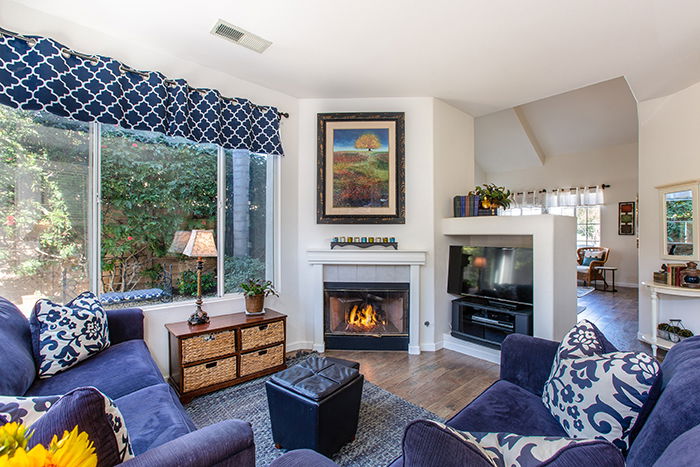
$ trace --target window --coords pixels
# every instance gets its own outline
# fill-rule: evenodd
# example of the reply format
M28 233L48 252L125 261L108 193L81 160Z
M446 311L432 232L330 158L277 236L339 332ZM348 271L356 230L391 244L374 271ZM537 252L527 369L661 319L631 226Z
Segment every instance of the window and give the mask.
M225 237L224 254L224 266L225 274L224 291L228 293L241 291L239 285L248 278L271 278L273 260L272 251L273 215L273 159L263 155L254 154L240 150L224 150L226 182L225 229L228 233Z
M89 142L88 125L57 117L47 113L20 111L0 106L0 294L15 303L28 313L38 298L45 297L56 300L66 300L89 288L87 255L89 162Z
M549 214L574 216L576 217L577 231L577 248L588 246L600 246L600 237L601 227L600 218L601 208L598 204L593 206L563 207L553 207L548 209Z
M239 283L248 277L273 279L275 158L239 150L235 151L151 132L128 130L111 125L86 124L40 112L25 112L0 105L0 295L30 310L37 298L45 297L64 302L86 289L101 293L134 293L150 289L172 287L165 300L191 300L196 291L196 260L170 251L176 233L200 229L214 230L219 257L205 259L203 286L205 294L216 295L239 292ZM160 298L138 304L160 303ZM117 302L110 306L127 306Z
M215 145L196 144L182 138L174 138L151 132L121 129L115 126L101 125L101 263L102 267L101 284L102 292L124 292L157 289L167 291L159 300L169 299L170 291L176 300L190 299L197 294L196 268L197 260L169 250L177 232L196 229L217 230L217 149ZM217 291L217 258L203 258L202 295L215 295Z
M581 206L576 208L577 230L577 248L588 246L600 246L600 239L601 225L600 218L601 208L597 204L596 206Z

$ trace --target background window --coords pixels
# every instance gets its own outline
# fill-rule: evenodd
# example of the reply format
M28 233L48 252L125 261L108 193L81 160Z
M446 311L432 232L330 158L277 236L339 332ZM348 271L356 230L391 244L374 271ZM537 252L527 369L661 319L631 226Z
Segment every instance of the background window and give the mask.
M592 246L600 246L600 233L601 231L600 216L601 211L600 206L581 206L576 208L577 230L577 247Z
M159 133L123 129L115 126L102 125L100 147L101 151L101 263L102 267L101 284L103 292L127 292L154 288L167 289L172 286L173 300L191 300L196 293L196 259L168 252L176 232L197 229L217 230L217 146L198 144L182 138L167 137ZM217 258L205 258L202 285L204 295L215 295L217 291Z
M87 265L87 230L89 159L89 142L88 125L41 112L29 112L0 106L0 295L12 301L28 313L38 298L48 298L60 301L69 300L82 291L89 289Z
M272 271L273 195L274 191L273 174L273 158L263 155L249 153L245 150L225 150L226 197L225 212L224 262L225 276L224 292L229 293L240 291L239 284L248 278L265 279L272 279Z

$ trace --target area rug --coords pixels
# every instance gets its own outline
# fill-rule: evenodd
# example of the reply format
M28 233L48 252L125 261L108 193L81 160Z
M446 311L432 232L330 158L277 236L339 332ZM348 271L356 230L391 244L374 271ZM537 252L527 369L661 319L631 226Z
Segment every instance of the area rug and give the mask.
M418 419L445 421L433 413L411 403L365 380L363 390L358 429L355 441L344 446L332 459L343 467L372 467L388 465L391 461L401 454L401 443L405 426L413 420ZM265 387L265 381L270 377L264 377L206 395L197 398L184 407L198 429L231 418L246 420L252 424L256 447L256 466L266 466L284 453L274 448L270 424ZM288 366L293 365L312 355L308 354L288 360Z
M596 290L592 287L587 287L577 286L577 298L580 298Z

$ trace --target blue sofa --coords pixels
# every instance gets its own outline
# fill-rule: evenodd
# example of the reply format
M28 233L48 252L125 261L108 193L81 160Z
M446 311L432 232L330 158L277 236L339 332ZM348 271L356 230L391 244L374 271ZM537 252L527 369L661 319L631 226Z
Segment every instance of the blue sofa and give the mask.
M501 378L446 423L459 430L475 432L508 432L526 435L567 436L563 429L541 402L541 395L559 343L514 333L504 341L501 354ZM631 467L698 465L698 447L700 443L700 335L675 345L663 360L661 379L651 392L658 396L655 403L646 407L649 417L635 434L625 464ZM432 434L424 431L424 436L405 436L403 442L404 453L417 448L434 450L434 457L441 467L468 465L463 455L445 456L445 451L455 444L443 438L444 432L435 429ZM272 467L332 467L337 465L312 450L291 451L273 462ZM604 449L598 452L586 452L580 460L559 459L547 465L609 465L613 459ZM390 467L404 467L402 456L392 463ZM606 352L616 351L613 345L606 341L604 345ZM429 467L407 465L405 467Z
M255 451L252 429L248 423L240 420L229 420L197 430L187 415L174 392L164 380L143 339L143 312L139 309L108 310L108 324L111 344L109 348L69 369L47 379L38 379L33 353L28 319L10 302L0 296L0 366L2 374L0 381L0 395L19 396L60 395L78 387L93 386L114 400L124 417L135 457L123 464L130 467L147 466L255 466Z

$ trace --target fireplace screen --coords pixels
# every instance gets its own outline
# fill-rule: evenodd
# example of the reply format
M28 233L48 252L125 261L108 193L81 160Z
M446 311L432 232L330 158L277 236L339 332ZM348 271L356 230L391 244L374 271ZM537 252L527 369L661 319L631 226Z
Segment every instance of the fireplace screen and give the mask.
M408 336L408 311L409 285L402 283L325 283L324 294L325 332L326 336L354 336L361 335L378 337L389 336Z

